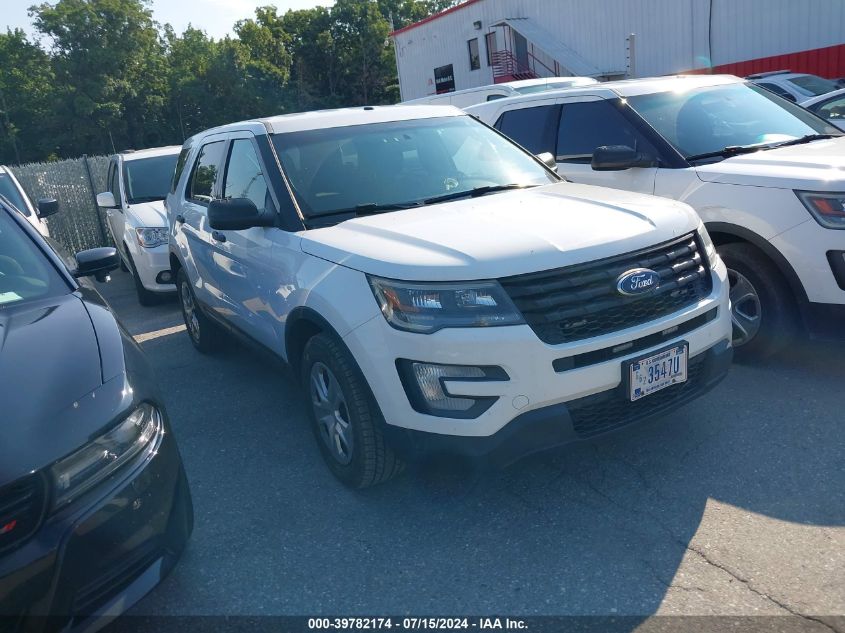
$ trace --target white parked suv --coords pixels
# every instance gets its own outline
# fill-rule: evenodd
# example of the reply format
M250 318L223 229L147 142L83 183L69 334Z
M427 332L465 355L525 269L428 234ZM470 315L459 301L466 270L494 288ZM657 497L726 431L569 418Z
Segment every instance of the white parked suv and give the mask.
M344 482L356 488L384 481L400 469L399 457L444 452L506 463L534 451L596 436L650 416L665 415L709 389L725 375L731 358L727 273L697 215L686 204L659 198L564 182L541 161L456 108L437 106L388 106L294 114L214 128L187 140L168 202L171 259L189 337L199 351L213 351L223 330L244 334L290 363L306 391L314 431L328 466Z
M819 338L842 339L845 333L845 146L841 131L798 106L776 96L759 86L732 76L691 76L621 81L503 100L466 109L532 151L555 154L559 173L573 181L659 195L686 202L698 211L730 272L735 345L738 358L758 359L775 352L790 340L801 324Z
M40 234L46 237L50 236L48 227L45 218L57 213L59 209L58 202L54 199L39 199L34 206L14 175L12 171L7 167L0 165L0 196L4 197L17 210L38 230Z
M169 266L167 218L164 206L164 200L170 188L180 149L179 145L125 152L111 156L107 177L108 191L97 194L97 203L106 213L109 230L122 258L122 268L132 274L139 302L145 306L156 304L162 294L175 291L174 279Z

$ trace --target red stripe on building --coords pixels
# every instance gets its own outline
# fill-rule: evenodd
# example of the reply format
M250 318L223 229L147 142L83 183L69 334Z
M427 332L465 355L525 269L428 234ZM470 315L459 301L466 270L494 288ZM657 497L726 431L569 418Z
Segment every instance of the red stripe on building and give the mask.
M807 73L829 78L836 78L845 77L845 44L749 60L718 65L711 68L691 70L684 74L731 74L743 77L752 74L781 70L788 70L798 73Z
M481 1L482 0L466 0L465 2L430 16L421 20L394 31L389 35L392 36L411 30L421 25L435 20L454 12Z

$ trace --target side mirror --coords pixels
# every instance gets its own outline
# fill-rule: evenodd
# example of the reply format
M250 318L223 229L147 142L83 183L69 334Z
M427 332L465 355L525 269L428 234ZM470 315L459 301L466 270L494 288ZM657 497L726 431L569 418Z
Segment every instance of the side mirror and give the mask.
M109 277L108 273L117 268L120 264L120 258L117 250L113 247L101 247L78 252L75 256L77 264L77 268L72 271L73 276L77 278L93 276L100 282L108 281Z
M59 205L57 200L53 199L44 198L37 201L37 216L42 219L55 214L59 211Z
M208 204L208 216L210 227L217 230L242 230L254 227L272 226L276 223L274 213L258 209L253 201L247 198L215 199Z
M106 209L117 208L118 206L114 196L112 192L108 191L97 194L96 199L98 206Z
M613 145L611 146L601 146L596 148L593 153L591 164L592 169L596 171L619 171L637 167L652 167L656 165L656 160L652 157L637 151L626 145Z
M536 157L538 159L547 167L551 170L557 173L558 169L557 163L554 155L549 152L542 152L544 153L537 154Z

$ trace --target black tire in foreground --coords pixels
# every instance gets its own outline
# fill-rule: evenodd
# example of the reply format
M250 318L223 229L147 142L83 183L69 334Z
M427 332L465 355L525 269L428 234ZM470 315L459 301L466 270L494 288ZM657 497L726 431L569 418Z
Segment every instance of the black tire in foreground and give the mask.
M754 362L766 359L780 351L796 338L798 324L796 305L788 284L772 262L753 246L741 243L727 243L717 249L728 270L733 328L733 341L736 359L741 362Z
M196 349L203 353L213 353L221 347L224 334L220 327L209 319L203 312L196 299L189 280L183 269L179 268L177 275L177 292L184 321L191 341Z
M402 471L403 465L387 443L382 432L383 418L363 376L346 348L333 337L326 334L318 334L309 340L305 347L300 365L302 383L308 394L308 408L313 430L322 454L329 468L338 479L351 488L364 488L387 481Z

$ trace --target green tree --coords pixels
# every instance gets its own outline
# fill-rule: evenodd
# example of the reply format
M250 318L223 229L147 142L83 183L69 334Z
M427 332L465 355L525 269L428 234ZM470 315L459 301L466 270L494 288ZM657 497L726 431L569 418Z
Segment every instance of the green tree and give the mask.
M49 57L37 44L30 43L21 29L0 34L0 163L24 162L41 159L51 155L54 149L50 141L50 135L45 133L52 106L54 80Z
M53 46L52 62L57 82L57 107L54 113L57 141L62 154L71 155L86 152L106 152L114 148L143 147L167 141L171 135L164 124L167 85L164 47L146 0L59 0L55 5L43 4L31 7L30 12L38 31L51 39Z

